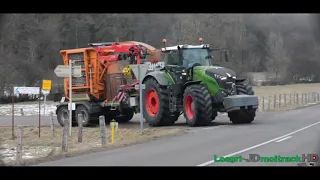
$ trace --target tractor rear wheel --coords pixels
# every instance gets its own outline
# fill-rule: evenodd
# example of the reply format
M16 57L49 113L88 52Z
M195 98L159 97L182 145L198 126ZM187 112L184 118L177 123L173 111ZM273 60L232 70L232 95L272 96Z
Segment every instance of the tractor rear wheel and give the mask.
M127 109L123 109L122 114L123 115L114 118L116 122L121 123L129 122L133 117L134 116L134 112L132 108L125 108Z
M146 88L143 92L143 96L144 104L143 108L144 112L143 112L147 123L151 126L168 126L173 125L179 116L177 114L171 113L170 114L169 107L169 97L168 92L166 87L163 87L159 85L157 81L153 78L148 78L144 83Z
M204 85L198 84L194 84L196 85L191 85L187 87L184 93L184 99L183 103L184 109L184 116L188 125L192 127L197 126L205 126L209 125L212 120L212 102L211 97L207 89Z

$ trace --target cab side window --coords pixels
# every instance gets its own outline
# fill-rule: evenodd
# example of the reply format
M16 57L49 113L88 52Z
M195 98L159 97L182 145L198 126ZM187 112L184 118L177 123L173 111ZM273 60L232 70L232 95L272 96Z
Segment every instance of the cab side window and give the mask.
M167 56L167 64L172 65L180 65L180 63L179 56L177 51L172 51L166 54Z

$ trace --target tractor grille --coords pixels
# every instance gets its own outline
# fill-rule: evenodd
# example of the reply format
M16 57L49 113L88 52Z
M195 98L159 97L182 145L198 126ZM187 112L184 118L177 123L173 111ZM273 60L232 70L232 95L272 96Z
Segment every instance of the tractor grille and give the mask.
M69 54L69 58L72 60L74 60L74 64L75 66L79 66L80 65L83 69L84 67L84 57L83 53L75 53L73 54ZM82 72L82 77L73 77L72 80L72 84L75 85L86 85L86 79L85 72Z

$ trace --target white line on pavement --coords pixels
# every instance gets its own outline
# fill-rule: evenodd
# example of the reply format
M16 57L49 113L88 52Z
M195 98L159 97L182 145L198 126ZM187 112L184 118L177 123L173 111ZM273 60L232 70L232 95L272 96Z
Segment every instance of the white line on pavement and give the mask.
M288 136L282 139L278 139L280 140L274 141L278 143L286 140L292 137L293 136Z
M284 138L288 136L290 136L294 134L309 128L314 126L320 123L320 121L318 122L317 122L302 128L287 134L273 139L256 145L239 151L233 153L222 157L229 157L245 152L265 145L273 142ZM198 165L196 166L206 166L211 164L215 162L214 160L210 160L212 161L208 161Z

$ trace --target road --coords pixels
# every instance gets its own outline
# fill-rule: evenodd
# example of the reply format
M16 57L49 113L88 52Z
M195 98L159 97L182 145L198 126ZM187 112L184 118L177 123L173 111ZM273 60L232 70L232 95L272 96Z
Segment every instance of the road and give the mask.
M296 166L299 162L285 163L249 163L245 162L227 163L216 162L212 159L215 154L217 157L226 156L237 156L248 157L249 154L258 154L261 156L273 156L277 155L284 156L293 156L311 153L316 153L320 135L320 104L306 108L284 112L270 113L258 113L256 121L249 125L234 125L230 124L226 116L220 116L217 120L216 126L193 128L188 134L184 135L121 148L95 153L39 164L39 166L139 166L235 166L257 166L261 165L266 166L276 166L291 165Z

